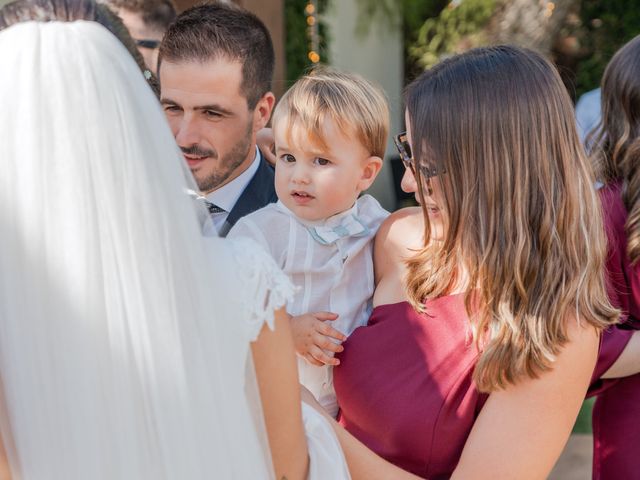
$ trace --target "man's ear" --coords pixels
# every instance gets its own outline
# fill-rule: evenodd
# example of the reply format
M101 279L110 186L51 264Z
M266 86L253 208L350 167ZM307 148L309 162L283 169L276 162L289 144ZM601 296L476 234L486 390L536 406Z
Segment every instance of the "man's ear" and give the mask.
M364 165L361 178L358 184L358 190L363 191L368 189L372 185L381 169L383 164L383 162L381 158L377 156L371 156L364 160Z
M267 92L259 99L254 110L253 127L253 132L255 133L265 127L268 123L270 119L273 108L275 104L275 95L271 92Z

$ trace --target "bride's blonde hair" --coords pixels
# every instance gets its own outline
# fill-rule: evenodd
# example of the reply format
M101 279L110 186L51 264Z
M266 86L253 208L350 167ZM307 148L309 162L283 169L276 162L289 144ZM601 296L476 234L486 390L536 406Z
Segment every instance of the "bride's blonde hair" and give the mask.
M473 378L481 391L492 391L551 369L555 357L567 340L567 322L579 320L600 330L617 321L618 313L608 302L604 280L606 243L593 176L577 136L570 99L554 67L537 53L509 46L476 49L444 61L419 77L408 89L406 102L410 119L419 193L424 203L425 172L444 172L428 180L439 184L447 219L443 242L429 241L430 223L425 209L425 247L408 261L407 289L412 306L424 312L426 300L451 293L464 265L470 286L465 301L476 345L480 354Z

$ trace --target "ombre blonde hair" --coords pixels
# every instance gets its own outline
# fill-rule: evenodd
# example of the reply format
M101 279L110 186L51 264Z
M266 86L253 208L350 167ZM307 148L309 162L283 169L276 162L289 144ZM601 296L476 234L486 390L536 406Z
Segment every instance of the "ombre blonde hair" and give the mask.
M302 77L285 93L274 110L272 121L274 127L281 122L286 122L286 133L290 136L294 126L301 128L313 143L325 149L327 145L323 137L323 126L325 119L330 118L345 135L352 135L369 151L370 155L384 158L389 128L389 111L386 98L381 90L357 74L342 72L336 69L327 67L318 67Z
M412 306L421 311L428 310L425 301L449 294L464 270L469 280L465 303L479 357L473 377L480 391L494 391L525 378L534 378L553 367L554 359L568 339L566 322L577 321L600 330L617 321L618 313L609 303L604 282L606 242L592 173L577 136L571 101L554 67L536 52L509 46L479 48L446 60L421 75L407 90L407 103L420 196L423 200L424 172L434 167L446 171L428 181L439 183L446 220L443 242L429 241L430 221L424 207L425 247L408 261L407 289Z
M640 36L637 36L622 47L613 57L604 72L601 94L602 110L601 121L588 138L588 144L593 145L592 156L598 179L606 184L616 181L622 181L622 199L628 215L625 225L625 232L627 240L627 254L632 264L636 264L640 258Z

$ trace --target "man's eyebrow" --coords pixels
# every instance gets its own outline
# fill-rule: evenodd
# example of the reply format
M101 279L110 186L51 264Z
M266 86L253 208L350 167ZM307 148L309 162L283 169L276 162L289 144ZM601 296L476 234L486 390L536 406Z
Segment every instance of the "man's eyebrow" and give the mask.
M219 113L225 116L233 116L234 114L233 112L217 104L209 104L207 105L197 106L192 109L199 111L211 110ZM177 106L181 106L179 103L169 98L162 97L160 101L162 105Z
M168 98L166 98L162 97L160 100L161 104L164 105L174 105L178 106L179 104L175 101Z

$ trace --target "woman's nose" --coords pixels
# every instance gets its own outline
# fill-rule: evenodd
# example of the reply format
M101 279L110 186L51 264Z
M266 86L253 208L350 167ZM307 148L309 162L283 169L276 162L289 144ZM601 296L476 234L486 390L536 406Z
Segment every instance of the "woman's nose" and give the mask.
M405 168L405 171L401 181L401 187L404 192L409 193L413 193L417 192L417 185L415 177L413 173L410 168Z

